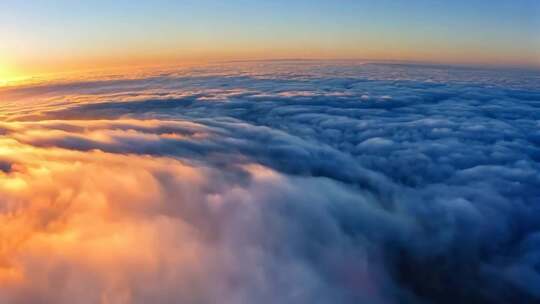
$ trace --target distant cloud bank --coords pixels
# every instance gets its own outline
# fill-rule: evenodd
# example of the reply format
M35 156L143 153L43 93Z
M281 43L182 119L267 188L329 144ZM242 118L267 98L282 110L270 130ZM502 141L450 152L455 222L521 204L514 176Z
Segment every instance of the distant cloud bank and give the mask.
M0 90L0 168L0 303L14 303L294 303L537 303L540 297L540 75L527 71L488 71L435 67L367 64L287 63L237 63L186 71L27 86Z

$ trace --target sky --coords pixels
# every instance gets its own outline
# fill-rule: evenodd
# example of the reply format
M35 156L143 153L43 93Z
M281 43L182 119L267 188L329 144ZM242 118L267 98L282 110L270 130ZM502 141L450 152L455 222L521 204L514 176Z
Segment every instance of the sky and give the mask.
M253 1L242 0L220 1L214 0L158 1L82 1L78 0L22 1L7 0L0 3L0 80L36 74L118 66L149 65L219 60L281 59L286 58L323 59L359 59L404 60L448 63L540 66L540 2L532 0L413 1L400 0L394 1L343 0Z
M289 0L106 1L0 0L0 303L31 304L261 303L373 304L540 303L540 5L538 0L405 1ZM474 65L525 67L530 69L479 67Z

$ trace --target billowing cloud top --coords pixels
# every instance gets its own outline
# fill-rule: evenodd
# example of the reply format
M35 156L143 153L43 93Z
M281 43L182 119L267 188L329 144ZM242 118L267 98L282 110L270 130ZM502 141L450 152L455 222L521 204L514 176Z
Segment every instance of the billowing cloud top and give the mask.
M237 63L185 70L37 84L2 89L0 96L0 303L404 303L537 303L540 299L540 75L536 72L480 70L430 66L297 62Z

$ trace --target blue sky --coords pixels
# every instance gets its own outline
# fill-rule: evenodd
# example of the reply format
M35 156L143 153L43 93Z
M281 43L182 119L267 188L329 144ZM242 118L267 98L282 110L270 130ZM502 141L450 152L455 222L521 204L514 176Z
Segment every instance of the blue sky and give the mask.
M239 59L296 57L315 58L366 58L475 63L540 64L540 3L532 0L502 1L475 0L471 1L403 1L302 0L294 1L250 1L242 0L224 1L210 0L188 1L65 1L8 1L0 3L0 35L3 39L0 54L4 61L11 60L11 65L28 66L75 66L83 62L114 62L122 58L131 60L150 61L154 59Z

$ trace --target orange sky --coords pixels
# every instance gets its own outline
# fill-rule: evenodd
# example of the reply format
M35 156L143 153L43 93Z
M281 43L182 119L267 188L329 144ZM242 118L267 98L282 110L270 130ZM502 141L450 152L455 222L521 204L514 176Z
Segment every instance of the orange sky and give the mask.
M442 63L509 65L540 67L540 12L540 5L534 0L521 0L512 2L496 1L455 1L451 3L396 1L359 1L341 0L333 2L303 0L292 3L282 0L265 3L238 1L221 2L210 0L191 2L177 2L158 1L150 3L131 1L94 1L90 3L60 0L56 5L41 1L3 2L0 7L0 83L37 74L128 66L159 65L174 65L200 61L297 58L310 59L354 59L409 60Z

